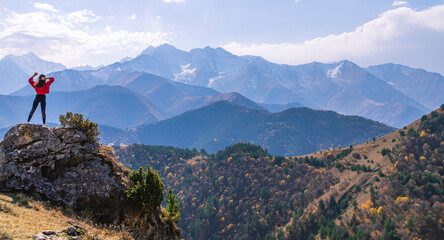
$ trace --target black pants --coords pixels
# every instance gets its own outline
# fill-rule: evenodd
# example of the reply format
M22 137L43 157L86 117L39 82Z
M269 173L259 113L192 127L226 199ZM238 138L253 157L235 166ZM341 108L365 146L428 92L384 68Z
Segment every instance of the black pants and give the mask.
M45 113L46 107L46 95L37 94L33 102L32 109L30 113L28 118L28 122L30 121L39 103L40 103L42 115L43 124L47 123L46 122L46 111Z

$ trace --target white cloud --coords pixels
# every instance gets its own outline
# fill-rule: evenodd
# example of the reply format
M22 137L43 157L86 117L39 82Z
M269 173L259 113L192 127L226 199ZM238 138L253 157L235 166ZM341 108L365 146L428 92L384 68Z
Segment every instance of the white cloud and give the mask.
M384 12L377 18L358 27L353 31L340 34L335 34L306 41L302 43L287 43L275 44L259 43L247 45L235 42L224 46L228 50L239 55L259 55L275 62L289 64L301 64L314 61L326 62L347 59L366 65L392 61L422 67L428 66L435 71L443 72L444 58L443 59L444 45L440 44L444 41L444 5L438 5L422 11L415 11L410 8L403 7Z
M5 10L0 18L0 58L8 54L22 54L28 52L33 52L43 58L62 63L68 66L109 64L113 60L117 61L125 56L137 54L149 45L159 45L165 42L171 33L157 32L133 32L106 27L100 24L100 17L96 15L92 10L84 10L68 13L58 13L42 11L22 13Z
M167 3L173 3L171 2L179 3L184 2L187 0L162 0Z
M409 3L405 1L401 1L395 0L392 5L393 6L403 6L408 4Z
M99 20L100 19L92 10L84 9L84 10L72 12L68 14L66 19L68 22L75 23L86 23L95 22Z
M33 3L33 5L36 9L46 11L54 12L58 12L52 5L45 3L39 3L35 2L37 3Z
M132 15L128 17L128 19L133 20L135 20L137 18L137 14L133 13Z

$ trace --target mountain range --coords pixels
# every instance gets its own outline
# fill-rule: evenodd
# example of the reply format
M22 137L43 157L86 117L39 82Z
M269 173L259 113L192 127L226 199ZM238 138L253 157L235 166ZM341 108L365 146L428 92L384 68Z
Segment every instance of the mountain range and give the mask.
M237 56L221 48L208 47L183 51L167 44L156 47L150 47L134 58L126 58L121 61L97 69L79 70L68 69L48 74L55 77L57 82L53 86L53 91L74 91L87 89L99 85L117 85L129 88L140 94L157 99L157 104L162 107L167 117L172 117L189 110L206 104L205 99L220 93L236 92L266 108L271 111L284 110L289 106L303 106L316 109L332 110L342 114L363 116L399 128L439 106L443 101L444 77L438 74L394 64L385 64L363 68L350 61L345 60L333 63L320 63L316 62L295 66L276 64L255 56ZM16 91L12 95L33 95L32 89L27 86ZM24 77L17 68L17 78ZM183 88L178 91L178 84ZM1 60L7 62L8 58Z
M108 128L101 137L103 145L112 143L116 145L132 143L140 143L150 145L175 146L173 147L204 149L209 152L213 153L223 149L227 146L240 142L247 142L259 145L267 149L271 154L282 155L307 154L317 150L340 146L347 146L367 141L371 139L391 132L395 129L384 124L356 116L345 116L331 111L315 110L304 107L300 108L293 108L277 113L271 113L267 111L254 109L231 102L225 101L219 101L198 109L192 110L175 117L169 119L140 126L130 130L113 131L111 135Z

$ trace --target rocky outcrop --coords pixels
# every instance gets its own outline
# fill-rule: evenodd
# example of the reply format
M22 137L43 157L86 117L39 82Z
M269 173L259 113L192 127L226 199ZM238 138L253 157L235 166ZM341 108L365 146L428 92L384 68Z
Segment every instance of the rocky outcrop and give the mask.
M57 232L50 230L46 230L41 232L37 234L33 237L33 240L67 240L65 239L73 240L92 239L94 238L90 236L87 231L82 228L74 225L69 227L68 228Z
M166 222L161 218L160 207L156 213L148 215L143 213L126 201L125 192L128 187L127 183L129 171L115 160L111 150L96 143L90 143L83 132L72 129L58 127L53 129L36 125L20 124L10 129L6 134L0 146L0 189L37 193L54 203L72 208L80 214L86 213L100 223L113 224L123 224L129 227L137 239L180 239L180 231L171 223Z

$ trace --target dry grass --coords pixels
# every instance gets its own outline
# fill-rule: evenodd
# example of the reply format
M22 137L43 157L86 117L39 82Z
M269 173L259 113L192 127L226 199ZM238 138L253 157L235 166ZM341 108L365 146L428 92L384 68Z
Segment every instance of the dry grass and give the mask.
M88 221L80 220L72 214L66 214L60 209L51 207L47 204L39 201L36 201L24 194L0 193L0 239L31 239L35 234L44 230L50 230L59 231L73 225L77 225L87 230L88 234L96 239L132 239L128 233L128 232L109 229L96 226Z

